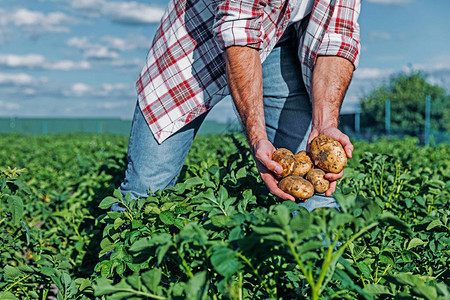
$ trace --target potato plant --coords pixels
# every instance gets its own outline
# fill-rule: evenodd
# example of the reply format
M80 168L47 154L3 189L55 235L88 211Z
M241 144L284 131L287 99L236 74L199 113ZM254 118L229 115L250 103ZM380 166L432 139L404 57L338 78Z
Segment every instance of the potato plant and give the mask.
M129 201L114 190L121 181L126 162L126 136L71 135L28 137L16 135L3 135L0 140L0 243L0 299L46 299L52 297L59 299L448 299L450 226L448 209L450 166L448 145L422 147L413 139L355 142L354 158L349 160L335 196L341 208L340 212L333 209L320 209L310 213L291 202L278 202L266 189L259 177L243 137L239 135L210 136L197 138L183 168L178 184L174 187L137 201ZM127 209L122 213L108 211L112 203L119 203Z

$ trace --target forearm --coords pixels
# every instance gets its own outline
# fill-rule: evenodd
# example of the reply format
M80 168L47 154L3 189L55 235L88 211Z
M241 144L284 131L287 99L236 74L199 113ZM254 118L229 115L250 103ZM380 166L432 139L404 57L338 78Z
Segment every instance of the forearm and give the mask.
M337 128L339 113L344 97L351 80L354 69L353 63L344 58L336 56L319 56L313 71L312 90L312 105L313 109L312 122L312 127L322 128L333 127Z
M262 70L261 63L258 51L249 47L234 46L226 49L225 54L227 71L227 75L230 91L234 102L239 114L250 143L253 148L256 143L263 139L267 139L265 124L263 102L262 79Z

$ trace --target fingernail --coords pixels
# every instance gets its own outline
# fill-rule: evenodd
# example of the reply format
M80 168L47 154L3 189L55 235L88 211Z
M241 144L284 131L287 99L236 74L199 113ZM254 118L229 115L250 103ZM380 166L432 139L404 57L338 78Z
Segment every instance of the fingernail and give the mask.
M280 174L283 172L283 168L281 166L277 166L275 169L275 173Z

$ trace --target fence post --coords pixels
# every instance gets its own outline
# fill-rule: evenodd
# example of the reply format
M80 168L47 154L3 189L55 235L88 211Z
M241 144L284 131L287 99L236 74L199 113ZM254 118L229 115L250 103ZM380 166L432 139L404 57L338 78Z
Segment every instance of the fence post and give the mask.
M387 134L390 134L390 123L391 119L390 112L390 104L391 104L390 100L386 100L385 103L385 129Z
M425 117L424 136L424 144L428 146L430 142L430 124L431 104L431 99L430 95L427 95L425 98Z
M49 134L48 133L48 122L44 120L42 122L42 133L45 135Z
M355 120L354 118L355 124L354 123L355 128L355 132L358 133L360 132L360 107L357 107L356 109L355 116Z
M97 126L97 134L101 135L103 132L103 123L102 121L98 121Z

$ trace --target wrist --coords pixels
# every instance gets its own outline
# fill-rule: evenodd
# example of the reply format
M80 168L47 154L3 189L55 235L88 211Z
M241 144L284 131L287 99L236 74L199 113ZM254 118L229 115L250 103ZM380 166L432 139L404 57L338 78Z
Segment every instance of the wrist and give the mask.
M338 126L338 117L320 116L318 116L314 115L312 121L312 128L320 129L333 127L331 128L337 128Z
M264 140L268 140L266 132L264 131L265 132L260 132L257 134L248 134L248 138L251 151L254 155L256 149L257 149L259 143Z

